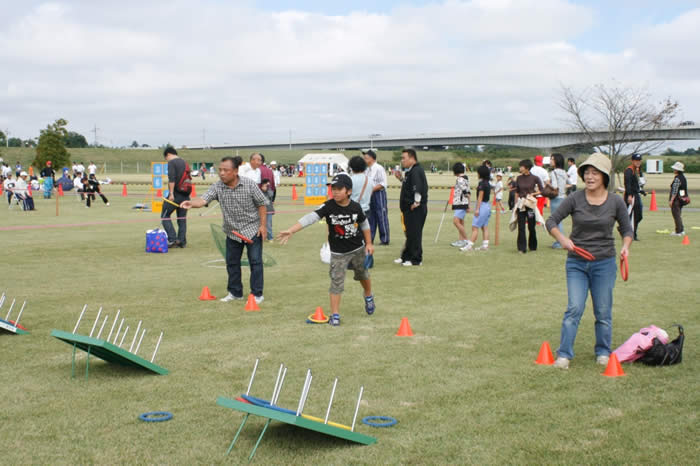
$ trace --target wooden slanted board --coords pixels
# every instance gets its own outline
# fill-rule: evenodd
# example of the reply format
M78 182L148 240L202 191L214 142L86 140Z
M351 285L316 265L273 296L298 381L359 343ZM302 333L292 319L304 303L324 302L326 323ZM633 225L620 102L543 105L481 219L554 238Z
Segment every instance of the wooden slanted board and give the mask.
M272 409L241 402L223 397L218 397L217 404L224 407L251 414L275 420L324 434L344 439L353 442L368 445L375 443L377 439L366 435L301 417Z
M140 368L162 375L169 374L168 370L130 352L104 340L91 337L53 329L50 335L70 345L87 352L90 347L90 354L111 363Z
M0 329L4 330L10 333L17 334L28 334L29 332L30 331L24 330L14 325L13 324L2 319L0 319Z

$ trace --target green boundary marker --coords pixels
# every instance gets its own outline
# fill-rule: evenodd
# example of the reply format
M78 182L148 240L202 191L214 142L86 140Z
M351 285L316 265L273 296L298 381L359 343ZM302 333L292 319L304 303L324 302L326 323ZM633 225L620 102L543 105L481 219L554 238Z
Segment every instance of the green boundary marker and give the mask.
M160 375L165 375L169 373L167 369L150 362L132 353L104 340L53 329L50 336L52 336L72 346L73 346L72 369L71 377L74 377L75 359L75 353L76 349L80 349L88 353L88 360L86 364L86 378L87 380L89 365L89 356L92 354L108 362L147 370Z
M271 420L274 420L299 427L364 445L370 445L376 442L377 439L366 435L301 417L276 410L234 400L220 396L217 400L218 405L238 411L247 413L233 440L226 454L229 454L237 440L240 433L250 414L263 417L268 419L250 455L249 460L252 459Z
M0 319L0 329L7 331L8 333L17 334L29 334L30 332L22 329L2 319Z

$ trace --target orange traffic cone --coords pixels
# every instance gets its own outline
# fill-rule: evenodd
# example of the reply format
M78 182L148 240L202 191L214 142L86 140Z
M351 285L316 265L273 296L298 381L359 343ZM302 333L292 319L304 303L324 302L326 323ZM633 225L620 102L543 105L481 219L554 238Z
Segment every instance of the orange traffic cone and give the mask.
M260 309L255 300L254 294L250 293L245 307L245 311L260 311Z
M327 198L330 199L333 197L332 193L332 189L330 185L329 184L327 191Z
M58 196L64 196L64 192L63 189L62 184L59 183L58 186Z
M453 205L454 197L454 187L452 187L450 193L448 203L449 205Z
M320 307L317 307L313 316L313 319L319 321L323 320L324 321L328 319L327 316L325 316L323 312L322 307L318 306Z
M682 241L682 244L685 245L689 245L690 243L688 235L685 235Z
M127 197L127 188L126 183L123 183L123 187L121 196L123 197Z
M615 353L611 353L609 359L606 369L602 375L609 377L617 377L626 375L623 370L619 361Z
M411 328L407 318L405 316L401 321L400 326L397 333L396 332L396 336L404 336L409 337L414 335Z
M292 200L296 201L297 199L298 201L298 197L296 189L296 185L294 184L292 188Z
M199 297L200 300L215 300L216 298L215 296L211 295L210 291L208 287L209 286L204 286L201 293Z
M195 183L194 185L193 183L192 186L191 197L193 198L197 196L196 187Z
M657 211L657 204L655 190L652 190L650 204L649 211Z
M548 340L542 343L539 354L535 362L536 364L545 365L552 365L554 362L554 360L550 346Z
M163 197L162 189L157 189L156 192L156 197L159 199Z
M4 194L3 193L3 187L1 182L0 184L0 195Z

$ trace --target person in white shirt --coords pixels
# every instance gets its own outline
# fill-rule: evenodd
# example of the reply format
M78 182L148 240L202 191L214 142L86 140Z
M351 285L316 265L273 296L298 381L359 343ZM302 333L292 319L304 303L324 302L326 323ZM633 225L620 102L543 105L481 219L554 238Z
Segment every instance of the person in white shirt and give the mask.
M502 173L500 172L496 172L496 182L494 185L494 190L496 205L496 209L500 209L501 213L505 213L505 209L502 203L503 196L503 192Z
M386 192L387 184L387 177L386 172L382 166L376 162L377 155L374 150L370 149L363 152L365 161L369 167L367 173L373 183L372 193L370 201L370 213L368 217L372 242L374 242L375 235L378 227L379 231L380 245L388 245L390 241L390 233L388 217L388 204Z
M77 172L82 175L83 174L85 173L85 168L82 162L78 162L77 168Z
M262 160L261 156L257 153L253 153L250 157L250 162L239 167L239 176L246 177L253 180L256 184L260 185L261 181L261 173L259 168L262 164Z
M2 178L6 178L10 175L12 171L10 167L5 163L3 161L2 166Z
M97 166L91 161L89 166L88 167L88 175L96 175Z
M567 189L566 194L568 195L577 190L578 175L577 168L575 164L575 159L570 156L567 160L568 164L567 177L568 178L566 187Z
M536 155L534 158L534 165L530 171L531 174L537 176L541 181L543 187L549 181L549 175L547 171L543 166L543 155ZM541 215L543 215L543 211L547 198L540 195L536 195L537 201L537 207Z
M270 164L270 167L273 172L274 178L274 182L275 186L279 186L279 185L281 181L281 173L279 169L278 168L277 162L273 160Z
M13 190L15 186L15 182L12 178L12 175L11 170L6 177L3 182L3 188L7 195L7 200L10 205L13 194Z
M73 162L71 168L73 176L76 176L78 172L78 167L76 163L77 162Z
M14 195L23 202L23 210L34 210L34 204L32 196L28 193L27 186L27 173L24 171L22 171L19 178L15 182L14 191Z

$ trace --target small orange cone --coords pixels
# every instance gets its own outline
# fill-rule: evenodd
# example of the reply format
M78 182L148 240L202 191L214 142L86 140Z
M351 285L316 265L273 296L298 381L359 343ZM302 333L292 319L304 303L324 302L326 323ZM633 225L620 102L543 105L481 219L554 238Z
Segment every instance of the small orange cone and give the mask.
M454 187L452 187L450 193L448 203L449 205L453 205L454 197Z
M64 192L63 189L62 184L59 183L58 186L58 196L64 196Z
M619 361L615 353L611 353L609 359L608 365L607 365L606 369L602 375L609 377L617 377L626 375L623 370Z
M123 183L123 187L121 196L123 197L127 197L127 188L126 183Z
M216 298L215 296L211 295L210 291L208 287L209 286L204 286L200 295L199 299L202 300L215 300Z
M407 318L405 316L401 321L400 326L397 333L396 332L396 336L409 337L414 335L411 328Z
M690 243L688 235L685 235L682 241L682 244L685 245L689 245Z
M194 185L193 183L192 186L191 197L193 198L197 196L196 187L195 183Z
M554 360L550 346L548 340L542 343L539 354L535 362L536 364L543 365L552 365L554 362Z
M296 185L294 184L292 188L292 200L296 201L297 199L298 201L298 197L296 189Z
M250 293L245 307L245 311L260 311L260 309L255 300L254 294Z
M325 316L323 312L322 307L318 306L320 307L317 307L313 316L313 319L319 321L324 321L328 319L327 316Z
M162 190L163 189L157 189L156 192L156 197L159 199L163 197Z
M650 204L649 211L657 211L657 204L655 190L652 190Z

